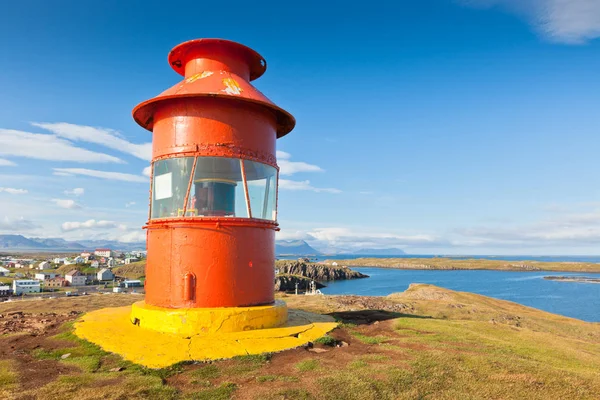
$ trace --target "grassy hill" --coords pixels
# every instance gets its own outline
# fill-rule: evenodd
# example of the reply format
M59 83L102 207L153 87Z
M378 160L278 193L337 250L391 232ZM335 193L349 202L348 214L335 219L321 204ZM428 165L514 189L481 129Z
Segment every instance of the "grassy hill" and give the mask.
M159 370L150 370L136 366L72 336L70 323L58 329L36 324L34 336L27 329L0 337L0 398L29 399L61 398L66 399L289 399L361 400L414 399L597 399L600 388L600 324L583 322L496 299L419 284L411 286L407 291L385 297L337 296L280 296L292 308L331 314L342 322L340 327L314 345L318 353L301 348L270 355L250 356L204 364L187 364ZM82 311L138 301L141 297L130 295L98 295L72 299L60 298L43 301L25 301L0 304L0 315L23 310L23 318L47 320L59 316L64 319L75 319L77 315L69 316L72 310Z
M123 277L130 279L140 279L145 277L145 271L146 261L139 261L137 262L117 267L113 269L113 272L116 276Z

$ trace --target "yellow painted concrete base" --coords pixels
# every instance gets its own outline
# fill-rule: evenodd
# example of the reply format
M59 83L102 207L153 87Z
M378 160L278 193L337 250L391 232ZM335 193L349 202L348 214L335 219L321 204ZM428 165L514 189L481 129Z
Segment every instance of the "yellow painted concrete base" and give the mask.
M203 332L193 335L156 331L133 324L130 320L131 306L113 308L106 308L87 313L75 324L75 335L98 345L106 351L117 353L127 360L152 368L163 368L182 361L204 361L229 358L240 355L257 354L269 352L277 352L301 346L322 336L337 326L332 317L295 310L288 310L288 319L286 325L279 327L236 332L218 333Z
M196 308L171 309L149 305L143 301L132 304L130 321L140 326L141 328L187 336L235 332L278 327L285 325L287 318L287 306L283 301L277 301L271 305L247 307Z

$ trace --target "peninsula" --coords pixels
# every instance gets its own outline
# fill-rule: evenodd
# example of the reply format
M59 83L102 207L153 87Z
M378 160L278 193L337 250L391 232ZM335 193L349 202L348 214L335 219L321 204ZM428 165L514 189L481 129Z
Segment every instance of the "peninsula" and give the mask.
M358 259L327 260L322 263L328 265L334 265L333 263L349 267L370 267L415 270L491 270L514 271L544 271L567 272L585 272L600 273L600 263L572 262L546 262L525 260L521 261L494 260L484 259L421 258L356 258Z

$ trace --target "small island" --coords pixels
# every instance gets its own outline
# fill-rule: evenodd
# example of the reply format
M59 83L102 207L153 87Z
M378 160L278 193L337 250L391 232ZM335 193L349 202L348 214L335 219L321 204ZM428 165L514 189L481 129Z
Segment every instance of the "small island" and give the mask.
M545 276L544 279L565 282L591 283L593 283L600 284L600 278L596 278L579 276Z

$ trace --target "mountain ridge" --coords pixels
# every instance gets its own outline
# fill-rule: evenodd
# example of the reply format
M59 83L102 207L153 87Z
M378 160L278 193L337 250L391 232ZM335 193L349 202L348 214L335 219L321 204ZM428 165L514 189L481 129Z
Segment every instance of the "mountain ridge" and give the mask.
M108 248L112 250L145 250L147 245L143 242L136 242L128 243L110 240L92 240L70 241L60 238L28 238L22 235L8 234L0 234L0 250L37 250L60 251L70 251L93 250L96 248Z

